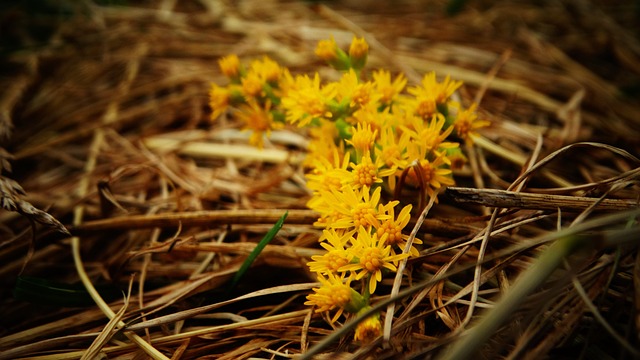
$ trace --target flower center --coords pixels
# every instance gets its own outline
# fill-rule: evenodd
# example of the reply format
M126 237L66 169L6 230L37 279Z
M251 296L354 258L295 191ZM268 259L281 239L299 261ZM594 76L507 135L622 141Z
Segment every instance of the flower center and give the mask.
M343 266L348 264L348 260L343 256L337 252L335 251L331 251L326 255L326 259L327 267L328 269L335 273L338 272L338 269Z
M377 177L377 170L375 166L371 163L361 163L356 166L353 171L354 177L354 184L357 186L363 186L365 185L371 187Z
M382 266L382 259L381 261L382 255L379 248L368 248L363 251L362 257L361 255L360 259L360 263L363 267L365 269L370 273L378 271Z
M435 113L436 109L436 104L434 100L430 99L423 99L423 100L419 102L416 111L417 114L424 119L428 119Z
M361 203L356 205L356 206L352 211L353 220L355 229L361 227L359 226L364 226L371 225L371 221L367 218L376 214L375 209L371 208L367 203Z
M351 295L351 288L342 284L331 285L330 289L331 293L329 294L333 306L341 307L350 301Z
M391 221L385 221L377 230L377 234L380 239L385 233L389 235L388 236L385 242L386 245L393 245L399 243L402 239L402 229L395 224Z
M262 90L262 83L260 79L256 75L252 76L249 75L242 80L242 89L244 94L248 96L256 96L260 94Z

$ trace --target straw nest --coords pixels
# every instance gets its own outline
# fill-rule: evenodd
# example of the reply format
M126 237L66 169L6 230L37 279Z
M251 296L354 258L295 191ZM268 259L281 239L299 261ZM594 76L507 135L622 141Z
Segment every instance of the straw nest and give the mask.
M164 2L49 2L49 6L2 5L2 89L0 96L2 222L0 250L0 358L70 359L75 358L287 358L322 353L325 358L409 358L466 356L464 350L490 358L538 358L546 357L626 358L639 355L640 268L638 215L640 110L637 100L640 78L637 4L569 0L562 2L453 2L403 1L390 5L372 2L228 1L209 0ZM298 74L323 66L312 54L317 41L333 35L339 43L348 42L355 33L371 43L370 68L383 67L405 72L411 84L430 70L465 82L459 94L464 103L479 102L482 116L492 122L480 141L465 149L470 161L455 176L458 187L448 189L425 218L412 221L424 243L420 257L409 262L398 294L389 300L393 279L385 280L374 302L388 319L387 338L364 344L354 342L348 323L331 326L302 302L315 284L305 265L311 255L319 253L316 215L304 207L308 195L300 162L307 142L305 135L291 128L275 132L262 151L250 146L233 118L210 122L207 94L211 82L224 82L215 61L232 52L247 60L267 54ZM235 289L230 290L229 279L286 208L290 218ZM93 301L86 285L97 290L104 303ZM454 17L445 15L456 4L464 6Z

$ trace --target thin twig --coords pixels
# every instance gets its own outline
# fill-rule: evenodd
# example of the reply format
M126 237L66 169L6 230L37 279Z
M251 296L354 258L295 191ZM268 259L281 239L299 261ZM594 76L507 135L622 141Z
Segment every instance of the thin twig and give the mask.
M545 210L554 210L560 208L567 212L576 212L583 211L596 203L595 210L610 211L618 211L631 209L640 206L637 200L627 199L604 199L598 203L598 198L581 197L577 196L555 195L516 192L503 190L489 189L481 189L457 187L448 187L445 193L450 199L459 204L477 204L492 207Z

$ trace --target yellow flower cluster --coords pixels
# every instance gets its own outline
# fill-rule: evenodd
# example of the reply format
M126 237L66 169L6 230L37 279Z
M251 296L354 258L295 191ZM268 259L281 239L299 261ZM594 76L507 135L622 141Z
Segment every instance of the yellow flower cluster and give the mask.
M262 147L264 134L287 123L310 128L311 141L305 165L308 169L307 183L313 194L307 205L321 215L315 225L325 228L319 242L326 251L323 255L313 256L308 266L317 276L321 286L308 296L306 304L315 306L317 312L335 312L329 321L334 322L342 315L361 313L370 306L369 299L386 273L396 272L399 261L420 254L414 245L405 253L408 238L405 229L411 218L412 204L400 208L398 199L401 191L405 187L417 188L420 193L420 207L428 197L435 197L442 188L453 184L452 167L464 161L458 141L472 141L476 130L489 124L477 118L475 105L465 109L450 97L463 84L447 77L440 83L433 72L425 75L420 84L407 88L407 80L402 73L393 78L388 70L373 71L370 77L363 71L369 53L366 40L354 38L347 53L340 49L333 38L319 42L315 54L343 74L337 81L323 82L318 74L292 76L289 71L268 58L253 61L247 69L242 66L237 56L232 55L219 60L220 69L231 81L225 88L213 84L210 93L213 119L229 110L253 132L249 142ZM362 322L356 332L357 341L374 338L382 331L377 314ZM415 239L412 244L421 245L421 240Z
M213 83L210 91L210 106L212 110L212 120L216 119L228 110L234 110L233 115L243 122L246 130L253 130L250 140L251 144L262 147L264 135L269 133L274 129L281 128L284 124L284 115L279 107L282 95L286 92L283 88L290 83L291 76L287 69L282 69L280 65L266 56L262 59L253 61L248 68L243 68L237 55L230 55L219 60L219 65L223 74L227 76L230 82L225 88Z

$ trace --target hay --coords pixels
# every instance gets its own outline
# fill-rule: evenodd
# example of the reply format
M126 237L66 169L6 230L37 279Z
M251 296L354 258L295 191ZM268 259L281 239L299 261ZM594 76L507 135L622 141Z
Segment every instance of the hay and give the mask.
M604 353L615 359L638 355L640 298L637 211L640 125L638 95L640 52L637 8L594 1L550 2L546 4L470 2L454 17L445 16L446 2L402 1L394 6L372 2L368 5L244 0L237 2L199 0L96 5L92 1L32 9L7 4L0 15L4 35L0 102L2 237L0 244L0 358L76 359L88 356L118 358L286 358L323 352L326 358L395 358L432 357L465 348L486 358L598 357ZM302 165L307 139L293 128L274 132L262 151L247 145L248 136L231 116L210 123L207 94L210 82L224 83L215 61L232 52L247 60L267 54L296 73L314 71L323 65L312 55L316 42L331 35L343 46L355 32L371 44L370 68L383 67L404 72L414 84L428 70L465 81L459 95L463 103L479 102L481 115L493 122L476 144L465 149L470 162L455 174L457 187L449 189L425 217L412 219L416 237L424 241L420 257L409 260L403 277L381 283L382 293L372 303L387 316L387 336L367 344L353 343L352 323L331 325L302 303L316 281L304 264L318 252L316 214L305 207L308 196ZM227 284L254 246L286 209L290 214L283 228L232 293ZM546 276L533 276L529 270L546 262ZM566 252L548 252L562 244ZM125 296L133 275L132 295Z

